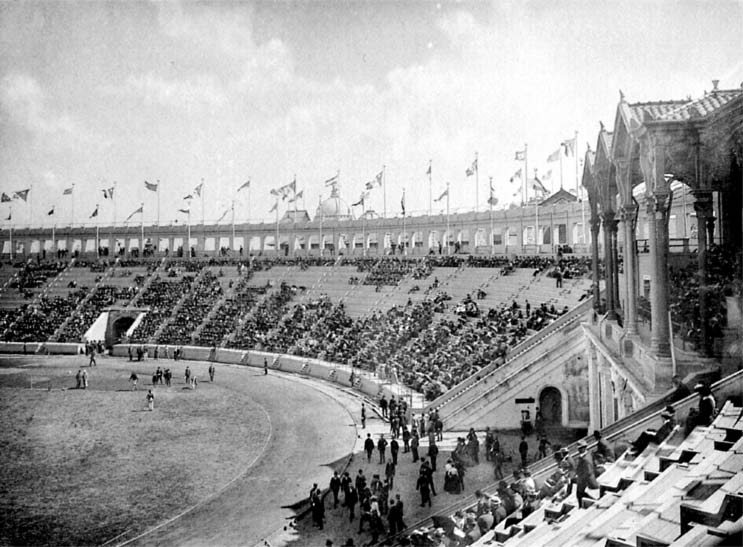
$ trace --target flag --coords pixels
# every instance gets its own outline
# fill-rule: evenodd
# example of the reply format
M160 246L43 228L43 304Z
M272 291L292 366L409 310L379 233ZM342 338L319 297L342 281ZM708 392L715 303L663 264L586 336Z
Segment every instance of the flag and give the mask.
M194 191L200 198L203 187L203 182L201 183L195 187Z
M68 187L70 188L65 188L63 191L63 195L71 195L73 192L73 188L75 187Z
M101 190L103 191L104 199L113 199L114 191L115 187L109 187L111 188Z
M0 201L3 202L8 202L12 201L10 197L4 192L3 191L1 198L0 196Z
M178 211L185 214L189 214L190 212L190 208L186 208L188 209L178 209Z
M524 161L525 159L526 154L526 150L515 151L515 160L518 161Z
M230 210L231 209L226 209L219 218L216 222L217 223L218 223L223 220L226 215Z
M449 194L449 190L447 189L436 199L433 201L437 202L441 201L443 198L448 196Z
M14 197L21 198L24 202L27 201L27 197L30 190L31 189L25 189L23 190L14 192Z
M301 190L301 191L295 194L294 197L293 197L288 200L290 204L296 201L303 196L303 190Z
M146 189L155 192L159 191L158 190L158 183L151 183L145 180L144 182Z
M468 177L473 175L477 172L478 168L477 162L477 158L476 158L470 167L466 169L466 176Z
M430 176L432 173L432 163L430 159L428 168L426 172L426 175Z
M191 194L186 195L183 199L185 200L188 200L193 199L193 195Z
M536 176L533 180L533 185L532 187L535 192L539 192L543 194L549 193L548 192L548 191L537 177Z
M9 216L5 219L8 221L11 221L12 219L12 212L9 212Z
M327 179L324 183L326 187L332 186L338 183L339 175L340 174L337 174L329 179Z
M498 199L495 197L491 195L489 199L488 200L488 204L492 206L496 206L498 203Z
M249 188L250 186L250 180L248 180L239 187L237 191L238 192L245 188Z
M510 179L511 184L516 179L521 179L522 175L522 168L518 169Z
M98 204L95 209L91 215L90 214L90 218L93 218L98 216L98 211L99 209Z
M269 213L270 213L277 210L278 206L278 202L277 200L269 211Z
M406 213L405 208L405 198L404 193L401 199L401 207L403 217Z
M55 210L53 205L53 207L47 212L48 216L49 216L53 215Z
M573 155L574 155L575 148L576 144L576 137L573 138L565 141L562 144L566 156Z
M139 208L134 211L126 218L125 222L129 220L135 215L143 212L143 207L142 204Z
M552 175L552 171L550 168L545 175L543 175L543 179L550 179Z
M374 184L376 184L372 181L368 181L370 182L366 182L365 185L366 190L371 190L374 188Z
M559 147L558 149L548 156L547 161L548 162L552 162L559 161L561 149Z
M382 185L383 180L384 176L384 170L383 168L375 177L375 181L377 185L381 187Z
M292 182L277 188L270 191L271 195L278 197L281 197L283 201L288 197L289 193L296 193L296 177Z
M352 207L361 205L363 206L367 197L368 197L368 193L366 192L362 192L358 201L357 202L352 204Z

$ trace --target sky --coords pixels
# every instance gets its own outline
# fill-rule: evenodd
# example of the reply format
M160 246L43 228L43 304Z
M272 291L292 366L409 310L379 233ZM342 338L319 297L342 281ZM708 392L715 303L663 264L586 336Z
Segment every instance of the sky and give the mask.
M738 88L743 81L743 1L555 1L437 2L432 1L74 2L0 0L0 189L7 194L30 188L27 198L0 204L3 229L29 225L120 224L143 204L143 213L133 215L129 224L188 222L214 221L230 222L233 202L236 221L274 221L272 189L295 180L303 195L295 204L314 216L319 200L330 195L324 181L338 174L340 195L350 206L384 165L385 186L371 191L363 207L388 216L400 215L403 190L407 214L422 214L450 183L449 211L488 210L489 177L500 208L521 199L519 183L509 180L522 165L513 154L528 144L529 176L535 167L549 190L560 188L560 163L546 161L564 140L577 136L579 160L589 143L594 149L601 120L611 130L621 88L629 102L698 97L718 78L722 89ZM563 186L575 188L575 158L563 157ZM159 198L145 188L144 180L160 184ZM203 180L203 198L186 199ZM477 153L478 176L465 177ZM445 211L446 198L432 204L433 213ZM106 199L101 190L115 186L114 200ZM279 214L295 205L279 200ZM250 179L250 189L236 190Z

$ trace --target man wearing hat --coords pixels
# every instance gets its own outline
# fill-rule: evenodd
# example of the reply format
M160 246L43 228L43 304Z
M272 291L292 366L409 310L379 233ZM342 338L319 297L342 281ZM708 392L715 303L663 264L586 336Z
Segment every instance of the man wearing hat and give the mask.
M578 459L576 469L576 497L578 502L578 506L582 508L582 500L586 495L586 488L599 488L595 475L595 471L592 459L588 453L585 441L578 442Z
M490 501L491 507L491 513L494 519L493 526L497 526L500 522L505 520L507 518L507 514L499 496L496 495L492 496Z
M612 462L615 460L615 456L614 452L607 442L603 439L600 431L596 430L593 433L594 440L596 441L596 447L593 455L600 455L605 462Z

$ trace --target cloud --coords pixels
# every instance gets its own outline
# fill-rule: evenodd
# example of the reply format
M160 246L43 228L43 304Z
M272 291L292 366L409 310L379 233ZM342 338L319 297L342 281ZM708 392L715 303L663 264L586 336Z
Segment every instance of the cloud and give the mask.
M206 75L184 80L168 79L150 73L129 76L122 86L105 86L102 91L118 96L129 97L133 96L141 99L147 104L159 104L165 106L186 109L220 107L224 105L227 99L225 91L217 80L213 77Z
M38 82L31 76L24 74L17 73L5 75L0 82L0 103L3 109L11 120L32 132L40 135L61 134L78 135L80 131L78 126L68 114L56 114L47 105L47 97Z

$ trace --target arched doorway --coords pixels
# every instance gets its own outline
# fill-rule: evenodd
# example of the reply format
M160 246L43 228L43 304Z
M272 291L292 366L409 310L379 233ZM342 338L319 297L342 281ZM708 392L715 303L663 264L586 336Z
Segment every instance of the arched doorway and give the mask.
M539 406L545 425L560 425L562 422L562 395L558 389L550 386L543 389L540 394L539 399Z
M106 340L107 344L112 345L120 342L122 338L135 321L136 317L129 316L125 316L119 318L114 321L112 325L111 334L112 340Z

